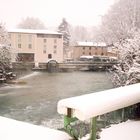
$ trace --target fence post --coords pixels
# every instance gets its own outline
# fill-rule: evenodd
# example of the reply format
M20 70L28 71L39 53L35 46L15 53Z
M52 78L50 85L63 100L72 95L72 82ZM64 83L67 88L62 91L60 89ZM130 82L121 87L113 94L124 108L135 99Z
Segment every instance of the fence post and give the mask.
M64 128L66 128L70 123L71 122L72 110L71 108L67 108L67 115L64 116Z
M78 138L77 135L73 129L71 125L71 123L77 120L77 118L73 118L72 115L72 109L71 108L67 108L67 115L64 116L64 128L68 134L69 134L75 139L76 138L77 139Z
M91 131L90 140L96 140L96 119L98 118L94 117L91 119Z

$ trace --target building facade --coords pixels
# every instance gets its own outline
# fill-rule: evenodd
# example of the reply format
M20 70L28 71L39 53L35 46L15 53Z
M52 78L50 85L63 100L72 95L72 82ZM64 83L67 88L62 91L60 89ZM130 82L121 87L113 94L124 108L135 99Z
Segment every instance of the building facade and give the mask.
M114 57L118 58L119 56L118 57L119 52L118 54L118 48L114 47L116 46L110 45L108 47L108 56L113 57Z
M47 30L41 30L23 29L13 29L15 30L10 30L8 31L10 40L10 45L12 49L12 54L13 54L12 58L12 62L17 62L15 61L22 62L34 62L37 67L39 63L46 63L50 60L55 60L58 62L62 62L63 60L63 37L61 33L49 31Z
M92 55L106 56L108 55L107 51L107 47L105 43L99 43L99 44L91 42L77 42L75 46L73 48L73 56L74 60L76 60L80 58L82 56L94 56Z

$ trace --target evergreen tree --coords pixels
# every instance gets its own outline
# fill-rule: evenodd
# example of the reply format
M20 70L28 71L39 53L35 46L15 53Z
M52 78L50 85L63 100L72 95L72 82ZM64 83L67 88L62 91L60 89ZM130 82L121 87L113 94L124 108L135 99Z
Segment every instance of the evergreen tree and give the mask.
M67 51L69 48L70 38L69 25L65 18L64 19L63 17L62 22L59 26L58 28L58 32L62 33L63 35L63 44L64 50L63 48L64 52L64 55L66 55Z

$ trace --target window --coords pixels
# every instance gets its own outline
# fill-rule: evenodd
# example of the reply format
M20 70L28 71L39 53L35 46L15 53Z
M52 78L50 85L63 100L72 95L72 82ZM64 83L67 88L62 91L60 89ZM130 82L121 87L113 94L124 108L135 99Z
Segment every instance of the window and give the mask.
M57 39L54 39L54 43L57 43Z
M37 37L40 38L62 38L62 35L60 34L37 34Z
M48 54L48 58L51 59L52 58L52 54Z
M85 47L83 47L83 50L85 50Z
M21 34L18 34L18 42L21 42Z
M18 48L21 48L21 44L18 44Z
M45 44L43 48L44 48L45 51L47 48L47 46Z
M54 49L58 48L56 47L58 46L54 45Z
M8 38L11 39L11 34L8 34Z
M43 53L46 54L46 50L43 50Z
M33 42L32 41L32 35L29 35L28 38L29 43Z
M46 45L44 45L43 48L43 53L46 54Z
M91 52L89 52L89 55L91 55Z
M30 50L32 48L32 44L29 44L28 47Z
M57 52L57 47L58 46L54 45L54 49L53 53L56 54Z
M89 50L91 50L91 47L89 47Z
M57 52L55 49L53 53L56 54Z
M47 39L44 39L44 43L48 42L47 41Z
M17 61L31 62L35 61L34 60L34 54L32 53L19 53L17 54L18 58L17 56Z
M83 56L85 53L86 52L83 52Z

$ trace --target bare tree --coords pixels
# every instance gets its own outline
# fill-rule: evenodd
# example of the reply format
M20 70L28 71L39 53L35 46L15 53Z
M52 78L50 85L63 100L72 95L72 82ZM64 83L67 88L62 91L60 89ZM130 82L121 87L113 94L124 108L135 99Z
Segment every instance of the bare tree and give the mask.
M73 43L77 41L95 41L95 36L97 31L97 27L91 26L93 27L78 26L71 26L70 30L71 38L71 42Z
M77 26L73 27L73 29L71 30L72 34L72 39L76 41L83 41L87 39L87 28L83 26Z
M115 44L116 48L118 48L119 52L119 57L120 63L114 67L112 76L112 80L115 86L123 86L139 82L140 78L140 72L139 74L140 68L140 41L139 42L140 38L139 39L140 33L140 1L138 0L118 0L111 8L109 12L102 18L102 24L100 29L98 33L98 39L103 40L108 43Z
M40 19L31 17L28 17L26 18L21 21L22 22L17 25L18 28L31 29L45 29L46 28L42 21Z
M114 4L106 15L102 17L102 23L98 36L101 39L106 41L110 43L115 42L119 40L122 40L131 37L131 30L138 29L140 28L140 1L138 0L119 0Z

